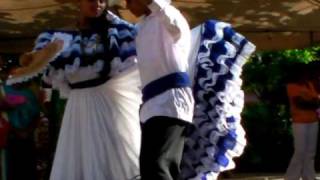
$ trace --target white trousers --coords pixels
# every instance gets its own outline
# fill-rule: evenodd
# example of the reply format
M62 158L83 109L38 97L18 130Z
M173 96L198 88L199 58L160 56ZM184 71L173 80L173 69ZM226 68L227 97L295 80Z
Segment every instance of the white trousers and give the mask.
M294 153L286 173L285 178L287 180L298 180L302 177L302 180L314 180L316 176L314 165L314 161L316 153L317 144L318 126L318 122L313 123L293 123L292 128L293 128L294 146Z

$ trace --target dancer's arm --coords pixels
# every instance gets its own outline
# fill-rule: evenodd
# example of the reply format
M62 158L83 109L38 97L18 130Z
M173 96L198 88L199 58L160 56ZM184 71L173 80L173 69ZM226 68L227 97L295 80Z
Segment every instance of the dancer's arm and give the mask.
M181 17L184 17L180 14L179 10L175 9L175 7L171 6L169 2L161 0L144 0L147 1L149 4L149 8L150 8L152 12L160 12L160 23L162 23L164 30L168 31L170 35L171 35L174 41L176 41L180 39L181 33L182 30L185 29L180 22L185 19Z
M49 43L41 49L36 51L30 52L24 54L20 57L19 61L22 67L18 68L14 70L10 73L10 78L17 78L26 76L33 73L33 72L37 72L39 71L49 64L50 60L55 57L58 52L62 49L63 45L63 41L61 40L53 40L55 41Z
M303 109L307 109L314 110L318 108L319 106L319 99L317 98L307 98L299 96L298 96L294 98L294 101L299 108Z

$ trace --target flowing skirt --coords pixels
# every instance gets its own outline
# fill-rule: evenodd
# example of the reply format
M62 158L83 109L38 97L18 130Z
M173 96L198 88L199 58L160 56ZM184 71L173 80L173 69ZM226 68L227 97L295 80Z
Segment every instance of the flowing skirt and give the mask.
M113 78L106 83L98 87L72 90L69 94L58 142L52 170L50 176L50 180L130 180L139 175L140 128L139 119L139 109L141 98L139 87L140 83L138 70L135 67Z

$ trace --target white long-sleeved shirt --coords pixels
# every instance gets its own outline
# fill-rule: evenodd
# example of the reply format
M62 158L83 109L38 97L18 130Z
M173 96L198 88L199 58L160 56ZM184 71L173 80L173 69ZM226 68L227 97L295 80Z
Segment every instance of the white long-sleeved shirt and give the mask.
M142 88L151 82L167 75L178 72L188 72L188 59L191 43L191 34L189 26L186 20L181 13L166 0L155 0L148 6L152 13L144 18L138 26L138 34L136 38L136 42L138 58L138 63L142 84ZM156 96L145 102L140 111L140 118L142 123L155 116L165 116L175 118L189 122L192 122L194 107L194 102L191 88L187 87L188 88L176 88L168 90L161 94Z

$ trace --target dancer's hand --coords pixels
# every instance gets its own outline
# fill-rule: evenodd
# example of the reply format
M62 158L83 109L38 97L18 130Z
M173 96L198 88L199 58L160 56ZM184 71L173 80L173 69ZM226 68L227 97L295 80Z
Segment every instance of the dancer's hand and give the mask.
M58 40L58 39L49 43L42 49L38 51L31 52L23 54L20 58L19 61L22 67L14 69L10 74L10 78L17 78L26 76L35 72L38 72L45 68L44 67L48 65L49 63L63 47L63 40Z

